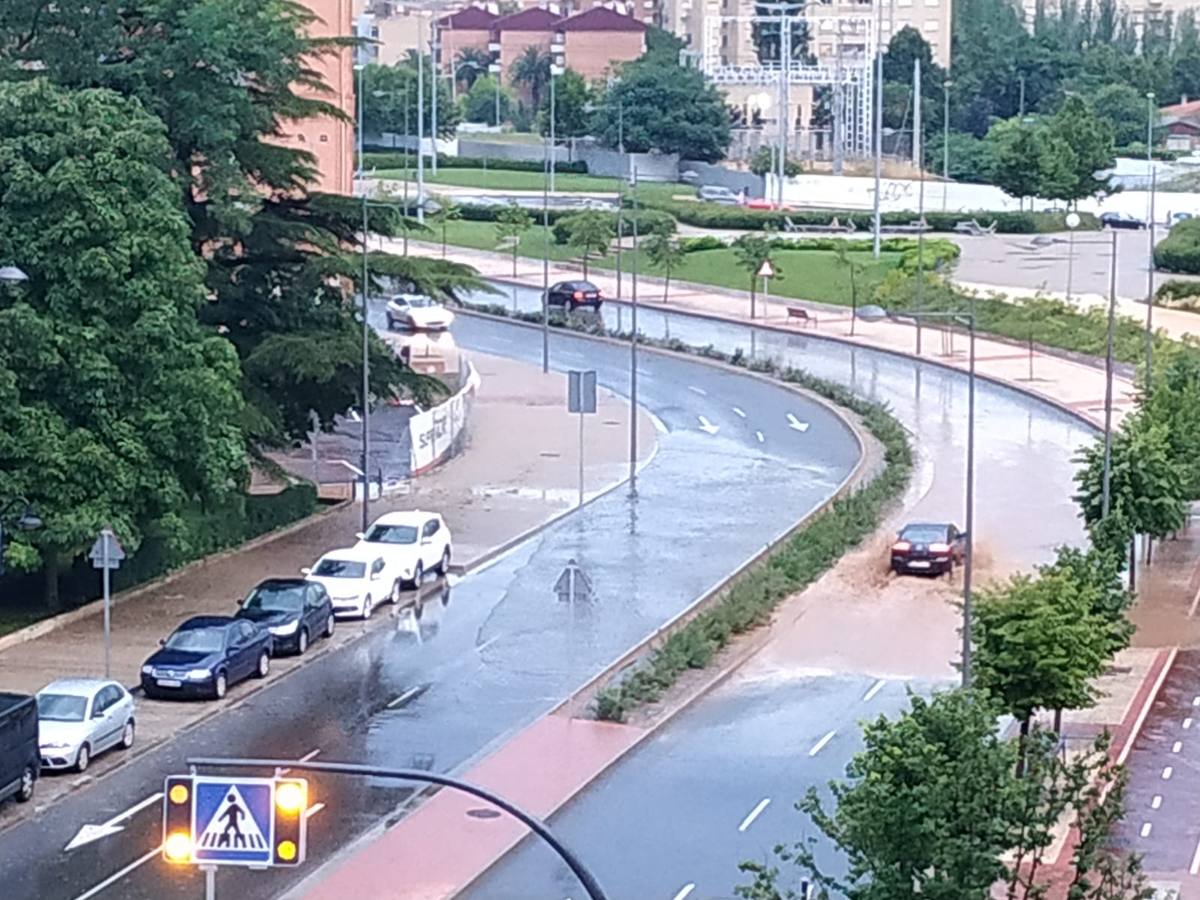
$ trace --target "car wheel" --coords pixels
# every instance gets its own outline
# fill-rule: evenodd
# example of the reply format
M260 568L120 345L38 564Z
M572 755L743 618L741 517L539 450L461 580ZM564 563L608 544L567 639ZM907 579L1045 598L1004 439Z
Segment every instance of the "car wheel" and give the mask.
M77 755L75 766L76 771L82 773L86 771L90 762L90 749L88 744L84 743L80 748Z
M373 610L373 603L372 599L369 595L364 599L362 618L364 621L370 618Z
M591 308L595 313L599 313L601 308L601 302L597 302L592 304Z
M397 605L400 600L403 588L402 583L400 579L396 579L393 584L389 597L389 602L393 605Z
M324 631L324 635L327 639L333 637L335 629L335 617L331 612L327 619Z
M131 718L126 724L122 732L121 747L126 750L131 749L134 743L135 737L135 723Z
M414 590L419 590L424 579L424 571L422 562L418 562L414 571L411 585Z
M387 317L387 326L388 330L396 330L396 323L394 319L389 315Z
M451 551L448 545L444 550L440 561L437 567L436 571L439 576L444 577L448 575L451 558Z
M22 803L28 802L32 799L34 792L35 778L34 769L30 766L26 766L21 773L20 786L15 796L16 801Z
M268 652L264 651L259 658L255 676L261 679L268 676L270 668L270 656Z
M306 651L308 647L308 634L307 629L302 628L297 638L297 655L303 655Z
M227 690L227 675L223 672L218 672L214 679L213 698L219 700L225 697Z

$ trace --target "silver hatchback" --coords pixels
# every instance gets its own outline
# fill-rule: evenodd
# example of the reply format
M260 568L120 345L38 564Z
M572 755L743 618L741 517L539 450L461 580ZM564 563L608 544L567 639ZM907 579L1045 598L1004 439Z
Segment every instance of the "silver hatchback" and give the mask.
M58 680L48 685L37 694L40 757L43 769L75 769L81 772L86 770L92 758L104 751L118 746L127 749L133 746L135 726L133 698L123 686L111 680L75 678Z

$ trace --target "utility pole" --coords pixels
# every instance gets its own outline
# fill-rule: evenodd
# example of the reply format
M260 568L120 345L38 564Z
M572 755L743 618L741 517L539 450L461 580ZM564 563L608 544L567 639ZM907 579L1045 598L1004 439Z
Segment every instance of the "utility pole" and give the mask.
M436 36L436 23L431 13L430 20L431 80L431 141L432 145L431 164L431 171L436 176L438 170L437 151L438 125L438 102L440 67L439 50L440 44Z
M1105 363L1106 389L1105 387L1104 446L1102 486L1102 503L1101 518L1106 519L1109 515L1111 500L1112 411L1113 390L1114 337L1115 319L1117 248L1117 230L1112 231L1112 246L1110 268L1110 284Z
M548 299L549 277L549 230L548 217L549 173L552 169L549 141L545 143L543 182L543 236L544 240L543 257L542 329L542 365L543 373L548 373L549 347L549 314Z
M635 165L631 172L631 189L633 200L633 213L632 232L633 238L631 308L630 383L630 426L629 497L637 497L638 418L637 401L638 327L638 306L637 283L639 261L638 250L638 217L637 170Z
M875 148L874 177L873 257L879 260L881 253L881 190L883 85L882 17L883 0L875 0L876 6L875 51L875 96L874 129Z
M946 213L949 184L949 92L953 82L946 78L943 82L944 103L943 126L943 197L942 211Z
M914 164L918 166L919 178L918 219L919 227L917 238L917 247L918 251L917 264L916 307L919 313L923 308L924 279L923 262L924 226L924 172L922 139L921 105L921 66L919 58L914 61L913 89L914 101L913 154ZM916 323L916 355L920 357L922 349L922 320L917 316Z
M424 164L424 79L423 40L418 39L417 44L417 125L418 136L417 149L417 221L423 225L425 220Z
M1147 301L1145 348L1145 390L1148 395L1152 391L1154 282L1155 264L1154 256L1155 240L1155 216L1156 170L1153 163L1153 134L1155 114L1155 92L1148 92L1146 96L1148 101L1147 118L1147 162L1151 177L1148 224Z

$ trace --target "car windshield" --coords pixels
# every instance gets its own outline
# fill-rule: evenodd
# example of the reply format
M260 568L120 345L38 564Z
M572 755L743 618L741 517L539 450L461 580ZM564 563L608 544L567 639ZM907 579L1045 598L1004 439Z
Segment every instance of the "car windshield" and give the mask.
M86 709L87 699L79 696L56 694L38 694L37 699L38 713L40 720L74 722L83 721Z
M244 608L269 612L292 612L301 608L303 603L306 588L301 585L275 585L256 588L244 604Z
M413 297L406 302L410 307L417 308L433 308L439 305L435 301L428 297Z
M365 562L347 560L331 559L325 559L320 561L313 573L317 576L335 578L355 578L360 579L365 576L366 566Z
M367 533L364 539L369 542L392 544L416 544L418 532L416 526L404 525L394 525L380 524L372 527Z
M224 645L224 629L215 627L207 627L181 630L174 633L167 640L164 646L168 649L200 653L211 653L220 652Z
M917 543L928 543L945 541L947 536L945 526L931 525L907 526L901 534L902 539Z

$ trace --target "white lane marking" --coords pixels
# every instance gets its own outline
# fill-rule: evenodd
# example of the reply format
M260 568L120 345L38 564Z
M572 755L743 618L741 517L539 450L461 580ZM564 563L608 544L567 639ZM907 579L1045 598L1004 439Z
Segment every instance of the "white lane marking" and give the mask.
M792 413L788 413L787 416L789 427L800 432L805 432L810 428L809 423L800 421Z
M476 647L476 652L481 653L488 647L497 641L501 635L496 635Z
M158 792L148 797L139 803L120 814L112 818L105 823L107 825L113 825L131 817L145 808L159 801L163 796L163 792Z
M1162 799L1163 799L1161 795L1155 795L1152 799L1151 804L1151 808L1156 810L1160 808L1162 803Z
M361 422L361 418L357 411L353 409L349 409L348 413L353 422Z
M392 709L402 705L410 700L423 690L419 685L406 691L390 702L387 706L388 709Z
M1183 720L1182 725L1183 730L1188 730L1192 727L1193 720L1191 717L1188 717Z
M1152 823L1147 822L1143 823L1140 834L1141 838L1145 838L1150 835L1152 828Z
M339 464L350 470L355 474L359 476L363 476L363 471L348 461L342 459L333 460L334 463Z
M1199 606L1200 608L1200 590L1198 590L1192 602L1189 612L1189 617L1194 617Z
M1193 707L1200 707L1200 696L1195 696L1192 702Z
M326 807L323 802L319 802L305 810L305 818L308 819L317 814Z
M1162 780L1169 780L1173 773L1173 768L1170 766L1168 766L1163 769L1162 776Z
M745 832L765 809L771 802L770 798L763 798L750 812L743 820L738 828L738 832Z
M689 883L679 890L672 900L685 900L695 889L696 885L693 883Z
M485 571L498 564L519 551L524 547L524 542L516 545L488 560L472 570L469 575L477 575Z
M1181 741L1175 741L1172 747L1172 753L1177 754L1181 751L1183 745Z
M298 762L306 762L314 758L321 753L321 748L317 748L299 758ZM289 767L280 769L280 774L284 774L290 771Z
M886 685L887 681L884 679L880 679L866 692L862 698L862 702L868 702Z
M1200 871L1200 843L1198 843L1189 868L1189 873L1192 875L1197 875Z
M650 418L655 428L661 433L665 434L669 433L668 428L658 416L651 412L647 411L647 414Z
M704 431L711 435L715 435L719 430L719 426L712 424L704 415L698 416L700 430Z
M733 407L732 409L735 414L742 418L746 418L746 413L741 409L737 407Z
M121 831L124 826L118 824L159 801L163 796L162 791L146 798L123 812L116 815L100 825L85 824L66 846L64 852L71 850Z
M708 396L707 392L700 388L693 386L689 385L688 388L691 391L701 396Z
M759 443L763 443L765 439L763 433L760 431L756 431L755 434L757 439Z
M74 900L86 900L96 895L161 853L161 846L158 846L116 873L79 896Z
M836 734L836 730L833 730L824 735L809 751L809 756L814 757L829 743Z
M1169 652L1165 663L1162 667L1148 695L1149 698L1156 698L1161 690L1167 676L1174 664L1179 648L1172 648ZM1133 724L1130 734L1139 735L1152 706L1153 702L1146 702L1142 706ZM1117 760L1117 766L1124 765L1133 748L1135 741L1127 740L1118 755Z

